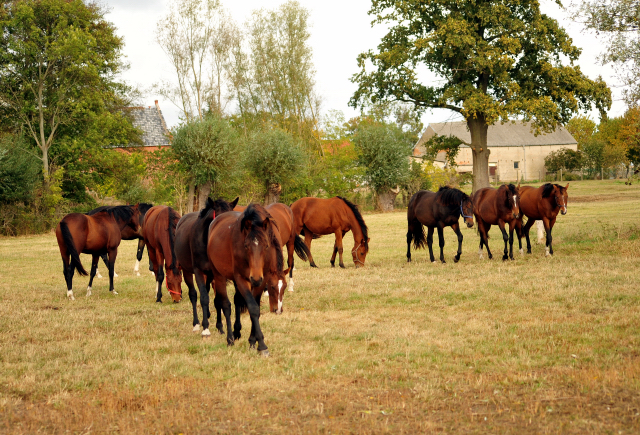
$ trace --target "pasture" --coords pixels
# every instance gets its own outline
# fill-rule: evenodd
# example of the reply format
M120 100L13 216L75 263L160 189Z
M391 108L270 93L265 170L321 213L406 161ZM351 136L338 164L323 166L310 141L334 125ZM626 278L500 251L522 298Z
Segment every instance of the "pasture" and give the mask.
M0 433L373 433L640 433L640 186L616 181L587 181L570 183L568 215L559 217L553 232L555 257L544 258L544 245L533 244L533 254L510 261L479 259L477 229L465 229L461 262L453 264L457 242L451 228L446 228L445 264L430 264L427 250L414 252L412 264L406 263L406 211L365 215L372 242L365 269L355 269L349 253L354 244L350 234L345 235L345 270L328 266L334 240L331 235L312 242L312 252L320 269L312 269L296 257L295 292L285 294L283 315L269 314L267 297L263 297L261 323L272 357L264 359L248 346L249 317L243 316L243 338L230 348L218 333L205 340L192 331L190 306L183 282L183 303L172 305L164 287L164 304L155 304L154 279L145 269L140 278L133 275L136 241L122 242L116 263L115 296L108 293L108 279L95 279L91 298L84 297L88 278L74 277L75 302L67 301L60 256L54 235L0 239ZM503 251L500 231L492 227L489 242L494 254ZM91 257L80 255L87 269Z

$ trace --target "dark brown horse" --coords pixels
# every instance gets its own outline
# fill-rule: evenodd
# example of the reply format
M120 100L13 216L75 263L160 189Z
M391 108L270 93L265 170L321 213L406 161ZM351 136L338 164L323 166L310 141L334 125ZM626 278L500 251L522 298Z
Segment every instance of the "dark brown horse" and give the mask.
M200 212L194 212L186 214L181 218L176 227L175 250L177 260L183 272L185 282L189 289L189 296L193 310L193 332L199 332L200 326L197 311L197 294L194 284L194 275L200 294L200 300L203 312L202 331L203 336L210 335L209 328L209 290L213 276L207 253L207 247L209 227L212 221L223 213L233 210L239 198L230 203L222 199L213 200L208 197L205 206ZM214 302L218 312L216 327L222 335L223 331L220 316L221 302L215 297Z
M520 193L521 199L520 206L520 210L528 219L523 229L527 244L527 253L531 254L531 245L529 235L529 231L535 222L541 220L544 226L546 233L546 243L545 256L553 255L552 241L552 237L551 233L559 212L564 215L567 213L568 191L569 183L564 187L558 184L547 183L537 188L526 186L520 187ZM519 231L519 246L522 251L521 231Z
M87 289L87 296L91 295L92 285L100 255L107 253L110 284L109 290L116 295L113 284L114 272L114 265L123 229L128 226L135 232L140 228L138 206L114 206L90 216L79 213L73 213L66 215L56 227L56 235L63 262L63 270L67 286L67 295L69 299L74 300L72 285L73 276L76 269L80 275L86 276L87 274L80 261L79 253L92 254L92 264L89 285Z
M505 246L504 251L503 260L510 258L513 260L513 232L521 218L519 207L520 200L519 195L520 186L510 184L501 186L497 189L489 187L480 189L472 195L474 213L477 223L480 236L480 243L479 254L482 259L482 246L486 246L489 259L493 258L488 243L488 233L492 225L498 225L502 233ZM509 234L508 236L505 227L507 223L509 226ZM507 250L507 243L509 243L509 250Z
M122 240L138 240L137 259L134 267L134 271L138 277L140 276L139 269L139 265L145 248L144 240L141 233L141 229L146 213L153 205L146 203L140 203L137 205L140 214L139 219L140 224L139 231L135 231L129 226L125 226L121 233ZM106 210L110 208L110 206L102 206L85 213L90 216ZM108 259L106 254L101 256L101 257L105 265L108 267ZM95 273L98 278L102 278L98 268ZM119 276L114 270L114 277ZM150 266L149 270L152 271L152 266L150 262Z
M432 247L434 229L437 228L438 232L440 251L440 262L445 263L443 250L445 243L443 231L445 227L450 226L456 234L458 239L458 250L453 262L459 262L463 237L460 231L459 220L461 215L469 228L473 227L473 204L470 197L460 190L448 187L440 187L437 193L422 190L413 195L409 203L407 214L408 223L407 240L407 261L411 262L411 243L413 238L414 249L424 248L425 242L425 236L423 225L428 227L428 234L426 238L431 262L435 263Z
M369 249L368 229L356 205L340 196L328 199L314 198L308 197L299 199L291 205L294 216L294 234L304 233L306 246L310 249L312 239L329 234L335 234L335 239L333 254L330 261L333 268L335 264L336 254L339 254L339 265L344 269L343 256L343 237L348 231L352 232L354 239L354 247L351 252L356 268L365 265L365 259ZM309 258L311 267L317 267L310 253Z
M153 206L146 214L145 220L142 227L142 233L155 274L157 286L157 297L156 302L162 303L162 286L165 276L163 269L163 264L166 271L167 283L167 289L175 303L179 302L182 297L182 291L181 287L182 277L181 271L177 261L174 246L176 226L181 216L170 207L164 206Z
M260 311L260 300L265 279L272 275L273 259L275 258L276 275L283 275L283 256L277 228L274 220L264 208L257 204L250 204L244 212L228 212L215 219L210 226L207 253L212 267L216 297L223 297L222 307L227 323L227 345L234 345L234 340L240 338L239 311L248 310L251 318L252 328L249 341L252 348L258 342L258 352L266 356L268 352L259 323ZM231 331L230 302L227 295L226 284L227 280L232 280L236 288L235 300L237 317L233 335Z

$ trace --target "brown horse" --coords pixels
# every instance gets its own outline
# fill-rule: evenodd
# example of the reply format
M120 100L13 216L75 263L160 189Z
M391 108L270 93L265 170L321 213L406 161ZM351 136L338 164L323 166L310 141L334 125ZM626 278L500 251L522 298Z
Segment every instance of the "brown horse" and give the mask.
M521 218L519 207L520 200L519 195L520 186L510 184L501 186L497 189L489 187L480 189L472 195L474 213L478 226L478 231L480 235L480 243L479 254L482 259L482 246L486 246L489 259L493 258L488 243L488 233L492 225L498 225L502 233L505 246L504 251L503 260L510 258L513 260L513 232ZM507 223L509 226L509 234L508 236L505 227ZM509 242L509 252L507 249L507 242Z
M108 254L108 262L110 285L109 290L114 294L118 294L114 290L113 282L114 274L114 265L123 229L128 226L134 232L139 230L139 211L137 206L113 206L91 216L79 213L72 213L65 216L56 227L56 236L63 262L63 271L67 286L67 295L69 299L74 300L72 285L73 276L76 269L80 275L86 276L87 274L80 261L79 253L91 254L93 258L89 284L87 290L87 296L91 296L91 289L100 256L104 253Z
M306 246L310 249L312 239L329 234L335 234L335 239L333 254L330 261L333 268L335 264L336 253L339 253L339 265L344 269L343 256L343 236L351 230L354 238L354 247L351 252L356 268L365 265L365 259L369 249L368 229L356 205L341 197L337 196L329 199L313 198L308 197L299 199L291 205L294 216L294 234L304 233ZM311 267L317 267L310 253L309 258Z
M189 296L193 310L193 332L199 332L200 326L197 311L197 294L194 284L194 275L200 294L200 298L203 314L203 335L210 335L209 328L209 319L210 315L209 304L209 290L213 277L210 264L207 255L207 247L209 227L212 221L223 213L233 210L239 198L230 203L222 199L213 200L207 197L205 208L200 211L186 214L181 218L176 227L175 250L177 260L183 272L185 282L189 289ZM220 301L216 298L214 302L218 312L216 327L223 334L220 316Z
M232 346L235 340L241 337L240 332L239 311L248 310L251 318L252 328L249 341L252 348L258 342L258 352L268 357L268 352L259 323L260 311L260 299L265 280L271 275L275 257L276 275L283 275L283 259L281 245L275 221L263 207L257 204L250 204L243 213L229 212L221 215L212 222L209 231L207 251L212 268L216 295L222 297L222 307L227 323L227 345ZM226 280L232 280L236 288L235 300L237 317L233 335L231 331L231 310L226 288Z
M144 241L147 246L150 259L153 266L157 284L157 297L156 302L162 303L162 284L165 277L163 269L164 264L167 276L167 289L175 303L179 302L182 297L182 293L181 284L182 280L181 271L177 261L174 246L176 226L181 216L170 207L164 206L153 206L146 214L145 220L142 227L142 233Z
M545 256L553 255L552 241L552 237L551 233L559 211L564 216L567 212L568 192L569 183L564 187L558 184L547 183L537 188L526 186L520 187L520 197L521 195L520 209L524 216L528 217L527 223L524 226L524 234L526 238L527 246L527 253L531 255L531 245L529 235L529 231L532 226L537 220L541 220L544 226L546 233L546 243ZM522 232L519 230L519 246L522 251Z
M122 240L133 240L138 239L137 260L133 270L137 276L140 276L139 270L139 266L144 250L145 244L141 233L141 229L146 213L153 205L146 203L137 204L140 215L139 218L140 226L138 231L134 231L131 226L125 226L121 233ZM109 206L102 206L85 213L88 215L94 215L111 207ZM101 257L105 265L108 267L108 259L106 254L101 256ZM98 268L95 273L98 278L102 278ZM118 275L114 270L114 277L118 277ZM150 263L150 271L153 270Z
M444 186L440 188L437 193L422 190L413 195L410 200L407 212L408 225L407 238L407 261L411 262L411 243L413 238L414 249L423 248L426 242L428 246L431 262L435 263L432 247L434 227L438 229L440 252L440 262L445 263L443 249L445 244L443 230L446 226L450 226L456 234L458 239L458 249L453 262L459 262L463 237L460 231L459 220L460 216L464 217L464 221L469 228L473 227L473 204L470 197L460 190ZM423 225L428 227L428 234L425 239Z

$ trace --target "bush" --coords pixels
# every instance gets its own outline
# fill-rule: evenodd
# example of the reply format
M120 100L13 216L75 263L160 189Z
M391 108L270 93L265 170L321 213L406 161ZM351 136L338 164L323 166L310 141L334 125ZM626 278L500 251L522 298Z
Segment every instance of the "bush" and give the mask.
M583 163L583 157L581 152L572 150L568 148L562 148L551 153L545 157L545 166L547 171L554 172L558 171L561 169L568 171L572 171L580 169Z
M7 135L0 138L0 204L12 204L18 202L32 201L36 185L39 180L40 164L40 160L30 153L26 151L26 144L21 137L13 135Z

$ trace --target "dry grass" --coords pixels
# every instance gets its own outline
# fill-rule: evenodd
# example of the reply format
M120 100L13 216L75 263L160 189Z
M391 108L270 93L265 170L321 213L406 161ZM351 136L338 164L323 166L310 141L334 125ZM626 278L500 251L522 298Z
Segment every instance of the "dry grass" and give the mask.
M405 213L365 215L371 230L371 250L365 269L355 270L349 256L347 270L329 268L332 237L314 241L312 249L320 270L314 270L298 261L295 292L286 294L283 316L264 313L261 320L272 358L264 359L248 348L246 337L229 349L220 335L206 340L191 332L190 303L155 305L152 276L132 277L135 243L123 242L117 264L116 296L109 295L107 279L96 281L91 299L84 298L87 278L75 278L76 302L67 301L57 245L53 236L0 238L0 432L11 433L286 433L416 433L420 432L579 433L638 433L640 429L640 296L638 292L640 187L616 182L571 182L569 215L559 217L554 233L555 258L544 258L544 247L535 244L532 255L510 262L478 260L476 230L465 230L461 263L452 263L456 245L453 233L446 229L445 265L428 263L426 251L414 253L414 263L406 264ZM490 244L495 253L501 250L499 232L492 228ZM243 333L250 327L245 316Z

